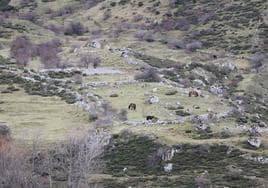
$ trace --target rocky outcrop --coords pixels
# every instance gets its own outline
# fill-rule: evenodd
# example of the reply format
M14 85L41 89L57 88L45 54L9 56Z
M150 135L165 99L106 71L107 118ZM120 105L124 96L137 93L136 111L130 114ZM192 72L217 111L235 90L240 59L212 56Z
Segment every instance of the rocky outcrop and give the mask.
M247 141L249 145L256 148L260 148L261 144L262 143L260 138L254 137L252 137L247 140Z

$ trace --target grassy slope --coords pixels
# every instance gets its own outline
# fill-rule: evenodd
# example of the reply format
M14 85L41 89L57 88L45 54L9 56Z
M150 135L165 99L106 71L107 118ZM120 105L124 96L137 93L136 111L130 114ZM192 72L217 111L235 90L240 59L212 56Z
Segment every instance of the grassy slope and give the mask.
M62 138L70 130L76 127L88 125L86 116L80 110L73 106L68 105L56 98L47 97L29 96L21 91L10 94L0 94L0 101L6 102L0 105L0 109L4 109L4 113L0 112L0 121L8 122L11 127L14 136L18 139L32 139L36 131L41 132L47 140L57 140ZM201 114L211 107L218 111L225 111L228 107L227 103L219 107L219 99L211 95L209 99L203 98L187 98L187 92L180 89L178 94L167 97L164 93L169 87L149 83L147 88L142 88L142 84L123 86L118 88L102 87L92 91L109 102L117 109L126 109L130 101L138 104L138 110L135 112L129 112L128 116L130 120L144 120L145 115L152 114L164 119L175 118L163 106L167 103L181 102L187 108L191 109L193 104L198 104L202 108L193 113ZM154 135L160 142L168 145L172 145L184 143L191 144L225 144L237 147L243 151L259 154L268 154L268 139L267 135L262 136L263 143L263 147L257 151L245 148L243 144L248 136L237 134L237 130L233 119L228 119L212 127L213 132L217 134L210 139L194 139L195 133L186 134L185 130L193 130L192 125L188 123L179 125L155 126L148 127L142 126L133 127L122 125L115 126L112 132L117 133L127 128L139 134L143 134ZM144 1L144 6L139 8L130 4L122 6L110 7L110 2L106 1L89 10L76 11L65 19L59 17L50 19L42 13L49 7L55 10L63 7L71 2L75 4L74 0L58 0L54 2L44 3L40 0L36 9L41 15L46 24L54 22L54 23L65 24L72 20L77 20L83 22L91 30L100 24L103 30L107 31L122 19L126 19L132 23L133 12L142 15L150 20L160 21L163 14L167 11L168 7L163 0L161 7L158 7L161 15L155 15L145 9L153 5L153 1ZM119 47L130 47L136 51L141 51L149 55L162 59L168 59L178 62L189 63L193 61L198 61L202 63L214 63L217 61L208 61L208 56L198 52L191 54L186 53L182 50L173 50L158 42L150 43L138 41L132 37L135 31L129 30L122 33L118 39L112 39L107 36L102 37L106 40L106 44L114 48ZM201 40L210 42L213 46L203 51L210 52L214 52L218 50L226 49L237 53L236 47L243 47L248 43L250 39L249 35L252 31L252 27L235 28L227 24L228 19L220 21L215 19L217 24L223 23L225 28L218 28L216 29L229 30L235 33L228 32L222 35L204 36L200 36ZM126 60L119 57L118 55L112 54L106 49L93 49L81 48L81 54L90 52L97 53L101 56L104 62L101 66L108 66L122 71L123 75L97 75L84 77L83 83L103 81L111 82L121 80L132 79L140 65L131 65L127 64ZM14 23L16 23L27 26L27 31L23 33L29 36L33 40L37 42L46 40L57 37L64 41L64 50L61 56L74 62L79 59L76 55L69 52L71 45L85 46L86 41L79 40L79 37L67 37L63 35L57 36L51 32L29 22L14 19ZM253 87L261 93L264 92L261 87L255 84L256 78L252 75L246 75L244 80L240 85L239 89L249 89ZM173 176L169 176L174 178L175 183L166 179L155 181L153 178L149 186L160 187L170 185L170 187L178 185L178 181L179 177ZM144 94L149 92L160 97L160 105L153 105L143 104L146 98ZM219 61L229 61L236 64L240 68L248 67L249 61L237 57L228 57ZM227 139L220 139L217 135L227 125L236 134L232 137ZM164 33L167 35L177 39L181 39L187 36L187 33L179 31ZM102 19L104 10L100 7L109 7L112 11L112 17L104 22ZM16 36L21 35L21 33L12 31L12 37L9 39L0 38L8 47L11 40ZM192 30L200 30L209 28L213 23L202 26L192 26ZM0 50L0 55L7 57L9 56L8 49ZM118 93L120 98L109 98L110 93ZM247 8L252 1L240 2ZM248 48L240 50L246 57L248 52ZM229 4L227 1L221 1L226 9ZM159 87L159 92L153 93L152 88ZM86 33L84 37L88 39L92 37L90 33ZM192 154L184 154L185 162ZM22 109L27 111L21 116L17 116L21 113ZM235 12L227 12L226 17ZM267 77L260 78L265 82ZM204 168L200 166L199 171L201 172ZM224 12L220 12L220 16L224 16ZM209 166L206 160L203 164ZM248 182L241 182L246 186ZM246 165L236 162L241 166ZM187 177L181 178L188 181ZM233 19L241 17L237 15ZM202 8L199 3L197 7ZM210 8L214 8L208 5L204 4ZM28 135L23 134L30 131ZM238 37L240 41L234 39ZM126 184L121 184L123 188ZM159 33L155 36L160 37ZM30 64L29 68L34 67ZM190 182L194 181L191 177ZM88 91L92 92L89 87ZM136 156L139 157L138 151ZM262 7L258 10L262 11Z
M80 127L85 127L89 126L86 114L79 108L74 106L68 105L63 101L56 97L50 97L32 96L28 95L22 91L18 91L11 94L6 94L0 93L0 101L4 103L0 105L1 110L0 116L1 122L6 122L11 129L13 137L17 140L24 140L29 141L38 137L39 139L51 142L52 141L64 139L64 137L69 133L67 132ZM4 90L7 86L0 86L0 91Z

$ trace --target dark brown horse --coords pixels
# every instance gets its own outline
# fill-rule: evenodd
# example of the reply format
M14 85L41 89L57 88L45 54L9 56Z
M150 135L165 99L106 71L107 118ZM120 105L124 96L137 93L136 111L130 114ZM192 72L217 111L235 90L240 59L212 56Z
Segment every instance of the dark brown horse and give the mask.
M130 103L128 107L129 110L134 110L135 112L136 108L136 104L132 103Z

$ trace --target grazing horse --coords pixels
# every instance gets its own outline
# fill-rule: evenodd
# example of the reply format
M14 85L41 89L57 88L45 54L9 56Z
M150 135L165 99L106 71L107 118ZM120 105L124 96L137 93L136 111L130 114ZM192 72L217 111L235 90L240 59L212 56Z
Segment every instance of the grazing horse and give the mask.
M128 107L129 110L134 110L135 112L136 108L136 104L132 103L130 103Z
M189 92L189 97L198 97L199 95L197 91L194 90Z
M158 118L154 116L146 116L146 119L147 121L156 122L158 121Z

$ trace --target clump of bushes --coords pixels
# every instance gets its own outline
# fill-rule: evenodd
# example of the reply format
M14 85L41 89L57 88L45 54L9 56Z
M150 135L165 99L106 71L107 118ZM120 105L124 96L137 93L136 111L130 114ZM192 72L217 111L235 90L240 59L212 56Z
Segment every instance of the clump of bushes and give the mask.
M83 35L86 31L86 29L81 22L71 22L65 29L65 35L70 35L75 36L73 35L79 36Z
M139 74L135 75L135 80L141 80L145 82L160 82L161 80L160 76L159 76L155 70L156 69L150 68L148 69L147 69L143 72Z
M21 65L26 66L30 59L33 55L34 51L34 46L30 40L27 36L18 36L12 43L11 50L10 52L12 57L16 59L17 64Z
M108 19L112 16L111 11L109 8L108 10L106 10L103 14L103 20L107 20Z
M46 68L51 68L58 67L60 64L60 58L58 57L58 53L61 52L61 42L58 40L54 39L50 41L37 45L36 53L37 53L36 55L40 57L41 62L44 64Z
M191 42L187 44L186 45L185 47L187 51L192 52L196 51L198 49L202 48L202 43L199 41L195 41Z
M60 34L64 32L64 27L60 25L52 24L50 24L44 27L49 30L50 30L56 34Z
M164 31L176 30L187 31L190 29L190 23L185 19L179 18L181 19L177 18L179 19L168 19L162 20L162 22L157 26L156 27L157 30Z
M20 65L26 66L29 61L31 58L39 56L41 61L45 66L47 68L58 67L60 63L60 58L58 57L58 53L61 52L61 43L58 39L54 39L45 43L37 44L39 45L34 45L28 37L24 36L18 36L12 43L11 50L10 52L12 57L16 59L16 63Z
M31 12L24 13L19 15L20 18L26 20L27 20L33 23L38 24L38 21L40 24L39 19L39 15L35 12L29 11Z
M101 63L101 58L95 54L85 54L87 55L83 55L80 59L80 64L85 67L88 68L89 68L90 64L91 65L95 68L97 68Z
M1 0L0 3L0 11L2 11L6 9L7 8L10 1L11 0Z
M263 62L265 57L262 53L259 52L255 53L251 58L250 56L251 67L256 69L257 68L258 68L262 66L262 62Z
M153 42L154 40L153 33L150 31L140 30L142 31L138 31L135 35L135 37L139 39L140 40L149 42Z

